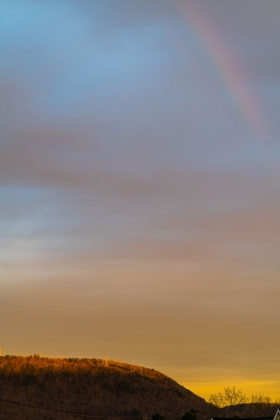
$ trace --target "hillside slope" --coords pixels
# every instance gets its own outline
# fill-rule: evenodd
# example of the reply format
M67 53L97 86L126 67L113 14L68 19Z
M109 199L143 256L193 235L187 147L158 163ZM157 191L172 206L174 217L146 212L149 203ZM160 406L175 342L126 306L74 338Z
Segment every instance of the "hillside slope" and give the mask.
M61 411L60 418L73 418L69 416L62 416L62 412L92 415L115 416L115 415L136 417L151 416L158 413L168 419L180 419L185 412L191 409L199 410L199 418L209 419L211 415L217 413L216 409L201 398L161 373L151 369L119 362L109 361L107 368L105 361L100 359L53 359L36 356L22 357L6 356L0 358L0 387L1 391L0 400L7 403L14 404L14 411L17 405L27 405L42 410L41 418L37 412L36 419L55 418L55 411ZM53 410L52 418L47 413L43 414L43 409ZM8 411L8 405L1 403L2 410ZM27 413L25 419L32 419L32 413Z

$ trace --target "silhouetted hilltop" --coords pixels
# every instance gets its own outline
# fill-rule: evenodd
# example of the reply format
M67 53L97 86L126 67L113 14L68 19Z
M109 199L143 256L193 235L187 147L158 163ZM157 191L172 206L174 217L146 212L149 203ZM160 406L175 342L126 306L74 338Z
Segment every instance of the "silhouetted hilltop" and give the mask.
M259 420L263 420L268 419L275 416L276 411L280 408L280 403L266 402L268 403L245 403L229 406L223 407L220 412L219 417L234 418L248 418L248 420L252 418L258 418Z
M157 413L168 419L180 420L183 414L191 409L199 410L198 417L202 419L208 419L213 415L217 415L217 409L203 399L183 387L170 378L155 370L122 362L108 361L108 367L106 361L100 359L54 358L46 358L36 355L27 357L15 356L0 357L0 364L1 414L6 410L7 417L0 416L1 420L6 418L15 419L69 419L76 418L82 415L109 416L151 417ZM16 417L16 411L21 413L20 417ZM74 417L69 413L77 413ZM58 418L56 412L60 412Z

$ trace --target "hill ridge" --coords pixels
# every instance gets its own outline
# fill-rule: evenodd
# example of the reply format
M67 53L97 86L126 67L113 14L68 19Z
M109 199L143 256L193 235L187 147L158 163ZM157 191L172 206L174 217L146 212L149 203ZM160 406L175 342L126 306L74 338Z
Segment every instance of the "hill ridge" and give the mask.
M213 406L166 375L154 369L125 362L105 359L87 358L56 358L42 357L36 354L29 356L1 356L0 361L0 385L3 399L22 406L26 398L30 404L38 408L47 408L55 411L93 415L136 417L150 417L157 412L168 420L179 420L185 412L191 409L200 410L199 418L209 418L210 413L214 413Z

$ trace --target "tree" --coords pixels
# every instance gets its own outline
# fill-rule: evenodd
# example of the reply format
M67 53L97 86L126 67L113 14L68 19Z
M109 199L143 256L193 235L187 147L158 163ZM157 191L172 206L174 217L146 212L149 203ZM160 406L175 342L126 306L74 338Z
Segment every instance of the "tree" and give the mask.
M211 394L209 400L212 404L216 406L221 408L223 407L232 406L245 403L247 402L247 398L245 394L240 390L237 390L234 385L233 387L226 387L223 392L219 392L216 394Z
M191 409L191 410L185 413L181 418L181 420L197 420L197 416L196 415L198 412L198 410Z
M253 404L259 405L265 407L271 404L272 403L271 398L270 396L259 393L260 394L252 394L250 398L250 403Z
M271 408L275 409L274 408L272 402L271 397L267 395L259 393L260 394L252 394L249 399L248 410L247 410L249 415L252 416L269 416L271 413Z
M216 394L211 394L209 401L214 405L220 408L223 408L223 417L234 417L238 416L243 417L266 417L274 415L275 409L275 405L280 402L276 399L273 403L270 396L261 393L257 394L253 394L247 398L245 394L240 390L238 390L234 387L226 387L223 392L219 392Z

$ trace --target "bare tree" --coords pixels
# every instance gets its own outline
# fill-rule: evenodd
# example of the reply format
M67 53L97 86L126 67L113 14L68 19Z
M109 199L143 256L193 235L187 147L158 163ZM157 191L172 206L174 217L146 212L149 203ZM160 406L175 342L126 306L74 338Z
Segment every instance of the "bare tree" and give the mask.
M229 417L235 415L242 415L247 417L262 416L269 416L273 414L277 400L273 403L270 396L261 393L257 394L253 394L248 398L242 391L237 389L233 386L224 388L223 392L219 392L215 394L211 394L209 399L211 403L220 408L223 408L224 416ZM243 406L238 406L242 404L246 404Z
M274 409L271 397L267 395L259 393L260 394L253 394L249 397L247 411L250 416L258 416L262 415L263 416L267 416L271 414L271 409Z
M252 394L249 401L252 404L258 404L264 406L270 405L272 402L271 397L267 395L259 393L260 394Z
M240 390L236 389L235 385L234 387L226 387L223 392L219 392L216 394L211 394L210 397L209 401L216 406L221 408L223 407L232 406L245 403L247 402L247 398L245 394Z

